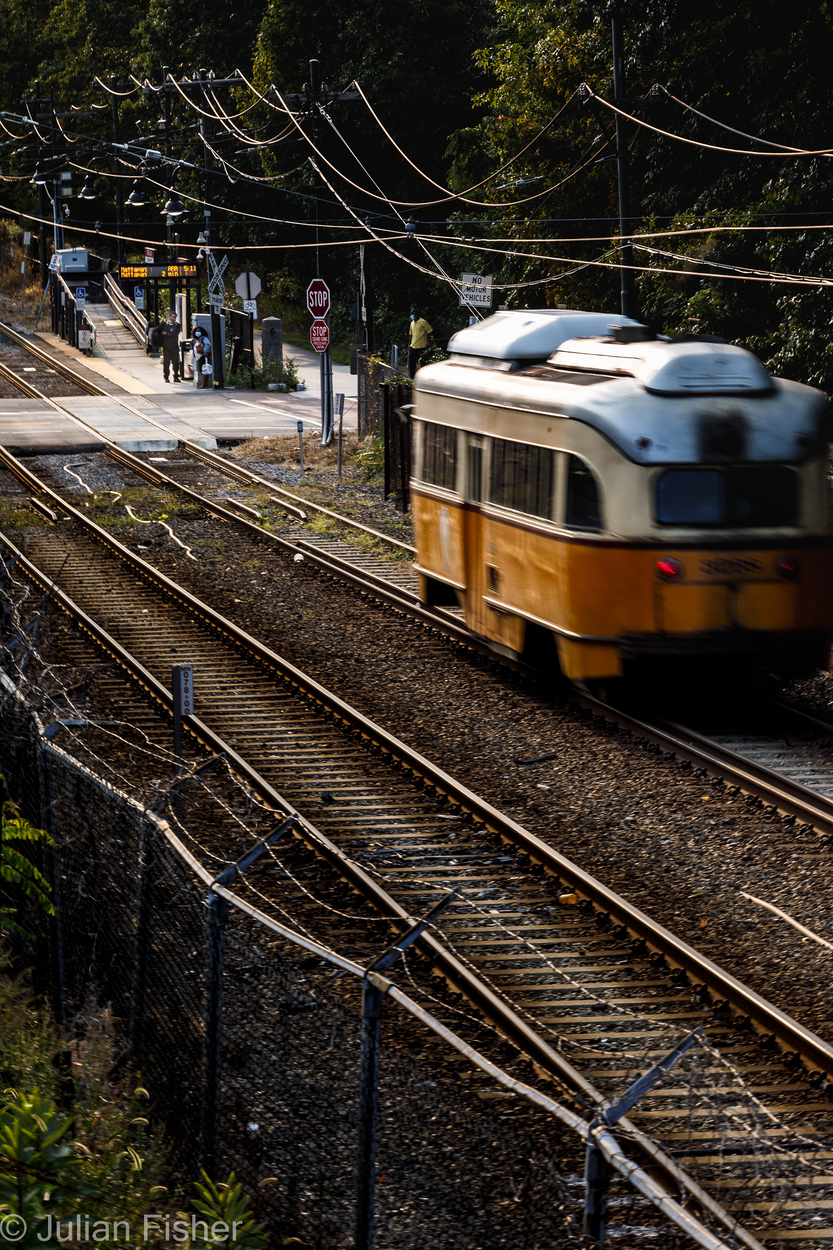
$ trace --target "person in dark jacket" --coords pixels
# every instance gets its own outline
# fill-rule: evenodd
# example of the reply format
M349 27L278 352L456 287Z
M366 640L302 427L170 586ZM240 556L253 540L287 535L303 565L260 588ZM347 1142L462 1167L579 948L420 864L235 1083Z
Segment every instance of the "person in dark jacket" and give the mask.
M173 308L169 312L167 320L163 322L160 328L162 337L163 359L163 370L165 383L170 381L169 373L172 365L173 369L174 382L180 382L180 363L179 338L181 327L176 318L176 314Z

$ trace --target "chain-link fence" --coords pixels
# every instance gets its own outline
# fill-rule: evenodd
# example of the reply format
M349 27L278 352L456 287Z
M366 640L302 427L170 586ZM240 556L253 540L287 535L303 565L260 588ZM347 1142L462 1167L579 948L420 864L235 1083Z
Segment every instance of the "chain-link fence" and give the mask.
M42 925L42 950L34 963L66 1029L83 1030L85 1019L105 1011L115 1030L120 1071L139 1074L166 1134L173 1182L179 1192L204 1168L221 1179L233 1170L244 1184L276 1247L293 1237L320 1250L415 1247L532 1250L582 1244L584 1118L499 1067L492 1033L455 1007L451 1012L466 1034L454 1033L397 985L364 972L361 960L329 948L327 935L313 934L254 887L257 870L305 890L289 865L290 846L246 869L243 893L220 883L236 881L235 858L289 832L229 771L192 760L184 780L184 825L177 822L169 777L156 788L155 811L118 790L58 745L59 721L43 730L32 686L28 702L0 672L0 767L25 814L55 836L42 865L53 885L56 917L26 916L29 929ZM609 1160L632 1184L613 1184L613 1205L669 1248L695 1241L716 1250L728 1243L703 1231L608 1139ZM368 986L380 989L381 1041L368 1047ZM155 763L169 770L171 754L144 741ZM373 948L385 949L384 922L374 917ZM113 749L126 742L121 722L101 722L122 727L113 733ZM81 760L102 759L78 740ZM656 1202L673 1223L643 1209ZM396 966L411 980L408 959Z
M276 1247L293 1235L322 1250L354 1246L359 1163L362 1002L361 979L265 923L209 889L212 879L162 819L103 781L43 735L37 718L6 687L0 694L0 767L22 808L56 838L44 865L53 885L57 916L42 933L42 988L50 993L58 1016L70 1027L104 1007L113 1020L123 1068L138 1073L165 1128L174 1176L186 1184L204 1165L221 1177L233 1169L251 1195ZM461 1079L460 1058L424 1025L390 1002L383 1018L375 1168L376 1247L533 1247L580 1244L581 1195L572 1197L555 1163L569 1131L534 1107L520 1120L507 1116L502 1101L518 1102L512 1093L471 1088Z
M382 437L384 423L385 387L391 381L395 382L403 379L402 371L389 365L366 352L358 352L357 357L358 436L359 441L367 437Z

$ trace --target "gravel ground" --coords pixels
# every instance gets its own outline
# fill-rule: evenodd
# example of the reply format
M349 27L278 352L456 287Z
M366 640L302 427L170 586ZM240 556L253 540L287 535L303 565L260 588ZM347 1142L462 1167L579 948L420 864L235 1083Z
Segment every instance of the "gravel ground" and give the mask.
M823 934L833 918L829 852L817 837L787 827L762 809L576 708L564 691L545 689L426 630L237 530L232 524L170 515L165 520L196 558L191 560L162 525L125 526L120 511L118 537L236 622L471 787L823 1037L833 1032L833 1009L829 994L831 953L741 896L741 889L778 906L815 931ZM833 682L821 677L807 687L819 708ZM522 756L554 754L555 758L532 766L517 763ZM95 514L100 521L122 509L118 502ZM387 509L376 491L376 509Z

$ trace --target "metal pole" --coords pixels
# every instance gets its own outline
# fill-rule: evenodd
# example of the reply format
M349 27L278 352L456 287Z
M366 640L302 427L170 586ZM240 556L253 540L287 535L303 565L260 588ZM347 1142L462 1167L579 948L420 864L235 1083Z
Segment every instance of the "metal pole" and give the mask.
M137 969L135 991L133 1044L135 1065L140 1072L144 1070L147 1026L153 902L153 881L155 829L149 820L142 827L140 850L140 875L139 904L137 922Z
M337 461L337 470L339 478L342 474L342 445L343 423L344 395L342 392L335 395L335 411L339 418Z
M204 1153L205 1169L211 1179L216 1181L218 1177L221 1091L221 1063L224 951L224 927L228 912L228 903L212 891L208 895L207 970L207 985L205 1127Z
M385 977L379 975L396 963L425 930L460 894L459 887L443 898L423 920L414 922L400 938L369 966L363 979L361 1073L359 1119L358 1191L354 1250L372 1250L374 1238L375 1162L378 1116L378 1093L380 1066L381 1021L384 996L390 984Z
M193 711L193 665L172 665L173 721L173 752L175 757L174 778L180 777L182 765L182 721L184 716L190 715ZM176 787L174 800L176 820L181 823L182 815L182 803L180 789Z
M625 119L617 112L616 117L616 134L620 227L620 308L623 315L635 319L637 315L637 303L633 258L631 234L632 226L629 191L628 146L628 129ZM621 15L615 13L611 22L614 69L614 98L621 108L625 100L625 85L624 60Z
M209 201L209 173L212 167L208 146L208 142L211 136L209 123L207 117L201 114L199 123L201 136L204 143L204 200ZM209 247L213 245L214 241L211 210L206 206L204 210L205 226L205 232ZM208 108L207 92L205 85L207 77L207 71L201 67L199 71L199 78L202 85L203 108L206 112Z
M299 439L300 471L301 479L304 475L303 440L303 432L304 428L303 421L297 421L297 430Z
M317 110L320 97L319 61L314 59L309 62L310 70L309 93L310 111L312 123L313 141L317 148L318 142ZM318 184L317 173L314 172L313 189L314 194L315 212L316 276L320 277L319 232L319 219Z
M364 979L362 1002L362 1027L358 1186L355 1250L372 1250L374 1238L375 1162L378 1112L378 1088L380 1069L381 1020L384 993Z

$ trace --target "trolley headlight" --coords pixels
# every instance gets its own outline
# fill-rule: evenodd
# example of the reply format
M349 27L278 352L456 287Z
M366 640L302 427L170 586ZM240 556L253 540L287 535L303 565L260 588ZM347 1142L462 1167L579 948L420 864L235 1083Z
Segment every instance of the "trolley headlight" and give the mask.
M668 582L682 579L684 575L684 566L674 558L666 557L657 560L655 567L656 572L660 579Z
M788 556L790 555L779 558L776 564L776 568L779 575L787 580L794 581L798 580L800 571L798 560L793 556Z

